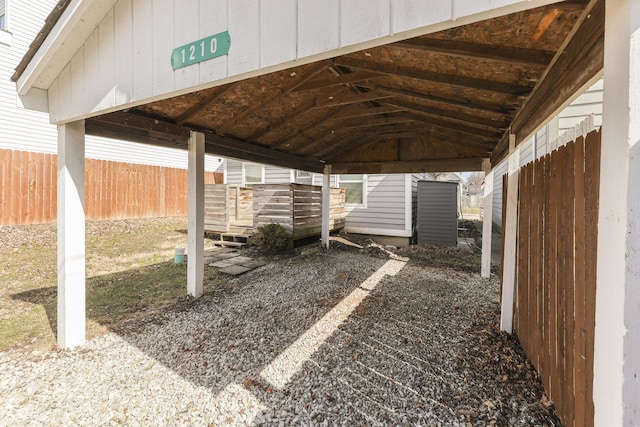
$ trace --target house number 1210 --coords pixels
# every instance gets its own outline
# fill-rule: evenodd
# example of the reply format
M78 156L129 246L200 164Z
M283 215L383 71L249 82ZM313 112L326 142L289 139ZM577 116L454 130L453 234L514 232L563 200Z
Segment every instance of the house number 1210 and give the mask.
M227 55L230 47L230 36L227 30L221 33L201 39L173 49L171 60L171 65L174 70L217 57Z

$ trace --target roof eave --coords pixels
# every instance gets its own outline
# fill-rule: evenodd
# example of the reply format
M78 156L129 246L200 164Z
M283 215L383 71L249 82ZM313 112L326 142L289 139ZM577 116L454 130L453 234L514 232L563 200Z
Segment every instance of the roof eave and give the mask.
M106 14L115 4L117 0L61 0L56 6L45 22L44 26L16 69L12 79L16 84L18 94L22 96L27 94L32 87L47 89L89 36L97 27Z

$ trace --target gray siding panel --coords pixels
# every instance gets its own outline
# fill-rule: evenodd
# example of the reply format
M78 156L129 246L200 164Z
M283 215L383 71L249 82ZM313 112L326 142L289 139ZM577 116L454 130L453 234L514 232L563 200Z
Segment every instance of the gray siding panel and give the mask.
M405 219L405 174L390 174L388 175L367 175L367 203L366 207L346 207L345 228L362 228L388 230L407 230L407 225Z
M417 223L418 243L424 243L445 245L449 245L453 246L457 245L457 225L458 183L431 181L418 181L417 210Z

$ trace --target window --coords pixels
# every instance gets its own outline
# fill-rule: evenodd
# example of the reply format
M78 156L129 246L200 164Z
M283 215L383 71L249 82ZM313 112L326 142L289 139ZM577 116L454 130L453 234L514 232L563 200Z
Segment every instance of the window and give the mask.
M308 185L312 185L313 183L313 173L306 171L295 170L295 183Z
M6 24L6 0L0 0L0 30L5 30L7 29Z
M361 174L354 174L350 175L338 175L338 187L346 189L345 200L345 205L359 205L361 206L366 205L366 193L365 188L366 180L366 176Z
M247 163L243 163L243 186L248 187L255 184L260 184L264 183L264 166L262 165Z

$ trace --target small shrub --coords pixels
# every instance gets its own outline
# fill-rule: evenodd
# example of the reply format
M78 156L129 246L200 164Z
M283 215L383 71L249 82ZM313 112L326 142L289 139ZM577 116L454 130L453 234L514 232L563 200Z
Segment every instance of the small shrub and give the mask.
M279 224L275 223L272 223L259 227L257 232L254 236L254 242L259 248L265 252L272 253L278 252L287 249L290 245L291 236L285 228Z

